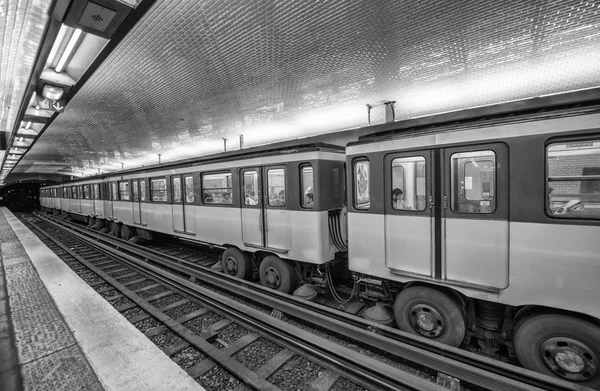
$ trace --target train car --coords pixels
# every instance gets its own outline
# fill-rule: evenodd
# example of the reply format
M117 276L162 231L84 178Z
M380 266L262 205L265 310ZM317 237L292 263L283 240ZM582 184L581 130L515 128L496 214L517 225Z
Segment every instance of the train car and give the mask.
M368 298L368 292L384 292L393 303L393 316L400 329L455 346L472 343L481 353L496 357L503 350L517 357L525 367L596 388L600 388L600 223L600 106L591 106L574 109L410 130L379 136L366 137L347 146L349 268L365 285L364 297ZM380 293L372 299L380 300Z
M61 208L71 216L87 221L97 229L103 229L128 240L135 236L150 239L155 232L176 236L190 241L223 248L222 265L226 273L242 278L251 279L255 268L263 285L286 292L292 292L301 280L313 283L318 289L325 290L328 283L317 269L329 262L346 249L342 242L343 223L340 217L344 202L344 148L325 145L309 145L291 149L255 148L123 172L72 182L65 185L65 196ZM91 201L102 204L102 216Z

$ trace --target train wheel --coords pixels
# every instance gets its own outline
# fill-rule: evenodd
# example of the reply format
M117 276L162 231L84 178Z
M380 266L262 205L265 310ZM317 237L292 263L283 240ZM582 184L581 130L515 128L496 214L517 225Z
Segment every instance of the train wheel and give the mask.
M128 241L135 235L135 229L125 224L124 223L121 227L120 235L121 239Z
M394 312L396 323L401 330L432 339L451 346L459 346L463 341L466 329L463 307L456 300L433 288L422 286L412 286L402 290L396 299L394 306Z
M252 274L252 264L250 260L244 253L237 249L233 247L229 247L223 252L221 260L222 267L224 272L230 275L240 278L245 279L249 279Z
M522 319L517 324L515 330L514 346L518 359L525 368L574 382L578 382L587 387L600 390L600 328L586 321L565 315L553 314L544 314Z
M105 220L100 218L96 218L96 221L94 226L93 229L98 230L102 230L105 226Z
M95 225L96 221L96 218L94 216L90 216L89 218L88 216L88 221L87 228L91 228Z
M116 237L120 237L121 228L119 223L113 221L111 224L111 229L109 235Z
M262 260L259 271L260 279L262 285L286 293L290 293L294 291L297 285L297 277L296 272L291 264L287 261L285 261L274 255L269 255Z

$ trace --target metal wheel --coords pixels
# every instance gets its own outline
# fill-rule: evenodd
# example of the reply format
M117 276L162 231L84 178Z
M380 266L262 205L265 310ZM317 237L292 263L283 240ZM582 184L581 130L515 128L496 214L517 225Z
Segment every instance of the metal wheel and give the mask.
M236 248L232 247L228 247L223 253L221 258L221 262L223 270L226 273L233 276L244 279L250 279L252 275L252 263L245 254Z
M290 262L283 260L278 257L273 255L269 255L262 260L259 271L260 279L262 285L285 293L290 293L294 291L297 285L297 274Z
M586 321L566 315L544 314L526 318L518 322L516 327L514 344L517 357L523 366L532 370L581 384L594 389L600 389L600 328Z
M439 342L453 346L459 346L464 338L466 328L463 307L453 298L436 289L424 286L413 286L403 289L396 299L394 306L394 312L396 323L401 330L428 338L434 339Z

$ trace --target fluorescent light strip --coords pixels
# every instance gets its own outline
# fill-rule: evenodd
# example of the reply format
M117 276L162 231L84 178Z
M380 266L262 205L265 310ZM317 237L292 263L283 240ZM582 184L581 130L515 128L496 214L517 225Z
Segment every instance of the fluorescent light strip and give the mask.
M69 42L62 55L55 69L56 72L59 73L63 71L66 64L67 60L70 56L82 32L80 29L76 29L71 37Z
M25 125L25 129L29 129L28 130L31 128L32 124L32 122L30 121Z
M48 64L54 62L56 54L57 54L59 47L60 47L69 28L69 27L63 24L61 27L57 36L54 44L48 57Z

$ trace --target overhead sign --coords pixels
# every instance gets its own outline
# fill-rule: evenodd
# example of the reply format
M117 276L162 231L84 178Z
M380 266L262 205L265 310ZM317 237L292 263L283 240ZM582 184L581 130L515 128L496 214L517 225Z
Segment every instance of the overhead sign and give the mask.
M67 100L63 99L55 100L46 98L42 96L37 97L36 109L51 110L57 112L63 112Z

